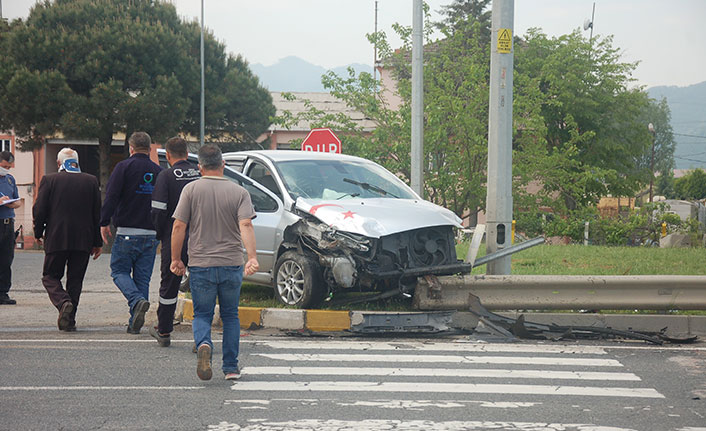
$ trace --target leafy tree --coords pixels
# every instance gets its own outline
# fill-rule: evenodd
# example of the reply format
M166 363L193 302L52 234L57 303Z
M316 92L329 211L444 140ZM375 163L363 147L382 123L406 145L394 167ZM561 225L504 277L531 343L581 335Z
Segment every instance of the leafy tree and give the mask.
M675 180L674 186L676 193L676 197L680 199L693 200L697 200L706 199L706 172L701 169L696 169L691 171L690 171L685 175Z
M199 23L181 21L172 3L156 0L46 0L33 6L26 21L17 21L3 30L0 42L4 54L0 63L0 116L4 127L14 127L25 150L42 143L43 137L60 132L67 136L98 139L99 144L101 184L105 184L109 175L111 142L115 133L122 132L128 135L137 130L147 131L158 141L179 132L198 134L200 105ZM261 86L242 58L226 54L224 46L209 33L205 35L206 93L206 132L210 138L249 142L266 129L275 110L268 92Z
M612 47L612 37L595 37L590 44L578 31L555 38L549 38L537 29L530 29L525 39L516 46L516 68L519 74L526 74L541 93L541 114L546 127L545 152L552 162L535 171L547 192L560 194L566 208L570 210L589 204L609 193L620 196L633 195L645 182L645 172L637 161L649 148L649 136L642 116L648 105L648 98L644 90L629 88L636 63L621 63L619 49Z
M648 130L648 124L652 123L654 128L654 135L648 132L647 137L648 145L648 149L635 157L636 164L641 170L645 172L645 182L649 183L651 177L658 174L663 177L662 184L666 186L665 182L675 166L674 153L676 145L671 125L671 113L666 98L659 101L650 98L648 105L644 109L638 120L643 123L644 128ZM654 142L654 166L652 166L652 145Z
M513 196L516 214L524 211L535 218L539 206L549 207L556 213L565 214L592 205L605 195L631 196L650 181L643 160L652 145L645 118L655 113L666 114L661 105L652 106L645 92L630 86L635 63L621 62L618 48L613 47L611 38L594 37L591 43L577 31L557 38L550 38L535 28L523 39L516 38L513 107ZM445 18L436 25L444 37L435 41L427 40L424 56L424 102L425 106L424 149L427 157L425 169L425 194L429 198L472 220L475 213L485 207L487 156L488 92L490 45L490 23L486 0L456 0L445 9ZM344 118L310 109L305 115L318 126L327 126L350 132L342 137L345 151L376 160L405 179L409 178L410 109L411 105L410 69L411 28L396 25L395 29L403 41L401 49L392 51L383 33L370 35L369 39L376 44L397 82L397 92L403 102L398 110L391 110L368 74L339 77L331 73L321 78L324 85L335 96L374 121L377 127L369 137ZM669 140L666 135L663 143L665 167L668 163ZM296 120L288 116L284 122Z

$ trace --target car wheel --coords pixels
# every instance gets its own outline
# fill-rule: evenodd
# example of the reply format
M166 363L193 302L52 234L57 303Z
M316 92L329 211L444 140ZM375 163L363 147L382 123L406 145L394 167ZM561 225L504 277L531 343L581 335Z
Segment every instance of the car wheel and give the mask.
M298 308L310 308L315 307L320 303L323 298L323 284L321 280L321 270L319 265L311 258L293 251L287 251L281 255L276 264L275 271L274 289L276 297L284 304L294 306Z
M180 281L179 291L184 292L190 292L190 278L188 268L185 273L182 277Z

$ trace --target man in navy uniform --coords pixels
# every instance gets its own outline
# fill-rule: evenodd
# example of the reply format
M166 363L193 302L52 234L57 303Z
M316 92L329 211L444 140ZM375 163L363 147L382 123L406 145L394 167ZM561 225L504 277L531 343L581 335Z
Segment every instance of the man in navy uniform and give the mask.
M33 207L34 234L39 244L44 243L45 255L42 282L53 305L59 310L58 325L59 330L70 332L77 330L75 318L82 289L83 281L89 260L89 256L93 255L94 260L100 256L102 244L99 224L101 203L100 189L95 176L80 171L77 151L70 148L63 148L57 155L58 172L43 176L38 190L37 199ZM66 269L66 289L63 288L61 281Z
M183 188L192 181L200 177L198 166L187 160L188 153L187 142L179 137L173 137L166 142L165 147L167 160L171 168L161 171L157 178L152 197L151 217L156 231L156 238L161 241L161 278L159 294L159 304L157 312L158 320L158 326L150 328L150 335L155 338L161 347L168 347L170 343L170 334L173 329L173 322L181 278L170 271L171 257L171 236L173 221L172 216L179 200ZM181 258L183 262L188 262L187 249L187 242L185 241L181 251Z
M107 185L106 196L101 211L101 236L106 243L111 235L110 222L117 228L115 241L111 250L111 275L116 285L128 301L130 316L126 332L138 335L144 323L145 314L149 308L149 288L158 242L150 214L152 195L156 178L161 170L160 166L150 160L151 137L146 132L135 132L128 138L130 157L116 165Z
M2 151L0 154L0 304L4 304L11 305L16 304L15 300L10 298L8 294L11 287L11 266L14 258L15 240L16 239L14 226L15 210L21 205L20 201L14 199L19 199L18 189L14 177L9 173L9 169L14 168L14 155L9 151ZM7 202L13 200L13 202Z

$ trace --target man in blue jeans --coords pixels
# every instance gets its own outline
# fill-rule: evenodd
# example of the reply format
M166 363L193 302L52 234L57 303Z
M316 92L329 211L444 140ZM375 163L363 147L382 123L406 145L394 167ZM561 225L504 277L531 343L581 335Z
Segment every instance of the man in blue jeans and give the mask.
M188 250L190 285L194 308L193 331L195 344L197 348L197 376L203 380L208 380L212 377L211 360L213 345L211 338L211 327L217 298L223 325L223 360L222 369L226 380L235 380L241 377L238 363L240 325L238 314L238 305L243 274L252 276L258 269L255 238L252 220L256 216L248 191L223 176L225 164L219 147L210 144L202 146L199 152L199 167L202 177L185 186L173 215L174 219L171 241L171 271L178 276L184 275L185 267L181 259L181 252L187 227L189 231ZM248 261L244 263L243 246L247 252Z
M101 209L101 236L106 244L111 234L110 226L111 218L116 230L116 237L111 250L111 275L114 282L128 301L130 316L126 332L138 335L144 323L145 314L149 308L149 285L153 269L158 242L150 214L151 208L152 193L157 175L161 170L160 166L150 160L151 138L146 132L135 132L128 138L130 157L116 165L108 181L105 200Z

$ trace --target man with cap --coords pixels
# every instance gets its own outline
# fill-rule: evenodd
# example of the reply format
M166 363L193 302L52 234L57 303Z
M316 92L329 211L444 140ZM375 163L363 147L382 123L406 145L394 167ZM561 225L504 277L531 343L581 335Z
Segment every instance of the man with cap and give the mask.
M41 180L36 201L33 207L34 233L38 243L44 244L45 255L42 282L53 305L59 310L58 325L59 330L71 332L76 330L75 318L78 307L82 286L90 255L96 260L100 255L102 243L99 226L101 202L99 186L95 176L80 171L77 151L70 148L63 148L57 155L58 172L46 175ZM66 290L60 283L66 268Z

